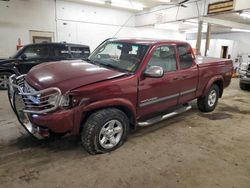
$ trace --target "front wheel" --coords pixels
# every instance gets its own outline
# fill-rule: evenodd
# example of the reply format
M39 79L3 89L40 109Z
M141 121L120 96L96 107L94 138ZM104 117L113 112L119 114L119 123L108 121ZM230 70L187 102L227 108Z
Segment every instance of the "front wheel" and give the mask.
M109 108L107 109L100 110L90 115L86 122L83 126L81 133L81 138L82 144L84 148L88 153L93 154L99 154L109 152L114 150L121 146L127 138L129 123L127 116L123 112L118 109L114 108Z
M203 97L198 98L198 101L197 102L199 110L203 112L212 112L215 108L218 102L219 96L219 88L216 84L212 85L207 94Z
M249 88L247 84L243 83L240 82L240 86L241 90L248 90L248 88Z

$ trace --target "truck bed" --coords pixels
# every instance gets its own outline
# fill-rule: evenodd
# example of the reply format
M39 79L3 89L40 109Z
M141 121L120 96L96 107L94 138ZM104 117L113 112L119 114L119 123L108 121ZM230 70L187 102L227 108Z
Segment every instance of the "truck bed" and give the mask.
M198 56L196 58L196 64L200 67L206 66L210 66L214 64L216 65L217 64L232 63L232 60L228 59L216 58L212 57Z
M232 74L232 68L233 68L232 64L232 60L226 59L217 58L207 57L197 56L196 59L196 63L198 67L199 71L199 75L198 90L197 95L198 97L205 92L204 91L204 90L211 78L220 77L222 77L223 81L223 88L227 87L230 83Z

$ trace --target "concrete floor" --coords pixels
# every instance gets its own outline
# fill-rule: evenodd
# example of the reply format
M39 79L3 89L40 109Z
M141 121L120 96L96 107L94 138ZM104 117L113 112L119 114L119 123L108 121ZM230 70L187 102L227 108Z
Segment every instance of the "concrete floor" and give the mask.
M205 114L199 112L194 103L192 110L183 114L150 127L144 128L129 136L128 140L120 149L108 154L93 156L88 155L82 148L77 138L71 137L56 141L42 142L33 140L23 132L8 104L6 92L0 92L0 187L115 187L200 187L204 188L219 187L230 187L249 188L250 184L250 100L250 92L241 91L238 86L238 80L234 79L230 87L226 89L224 95L216 109L213 113Z

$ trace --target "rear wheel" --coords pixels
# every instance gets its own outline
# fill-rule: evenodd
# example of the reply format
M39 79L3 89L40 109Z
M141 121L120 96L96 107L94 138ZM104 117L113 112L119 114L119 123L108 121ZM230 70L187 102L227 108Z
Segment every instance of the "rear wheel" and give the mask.
M126 115L121 111L115 108L110 108L106 109L100 110L90 115L86 122L83 126L81 133L81 138L82 144L84 148L88 153L93 154L99 154L109 152L115 150L123 144L127 137L128 129L129 125L129 121Z
M198 98L198 102L197 100L199 110L203 112L212 112L215 108L218 102L219 96L219 88L216 84L212 85L207 94L206 95L206 96Z
M240 88L243 90L248 90L249 88L250 87L246 84L240 82Z
M0 90L7 90L8 86L8 80L9 78L12 74L8 72L0 72Z

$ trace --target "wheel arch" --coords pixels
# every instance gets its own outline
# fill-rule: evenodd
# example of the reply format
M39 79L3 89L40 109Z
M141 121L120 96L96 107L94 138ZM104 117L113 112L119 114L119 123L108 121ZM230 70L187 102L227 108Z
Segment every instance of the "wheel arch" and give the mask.
M203 96L205 96L208 91L209 91L210 87L214 84L218 86L219 88L219 97L221 98L223 94L224 86L224 80L222 76L216 76L212 78L211 78L207 84L202 95Z
M0 69L0 73L6 73L15 74L15 72L13 70L9 69Z
M81 131L82 128L89 116L97 111L108 108L116 108L120 110L126 114L129 120L130 125L130 129L135 129L136 127L136 110L133 104L129 101L125 99L112 99L108 100L100 101L93 103L92 103L84 107L84 109L80 110L81 115L81 119L80 126L77 131Z

